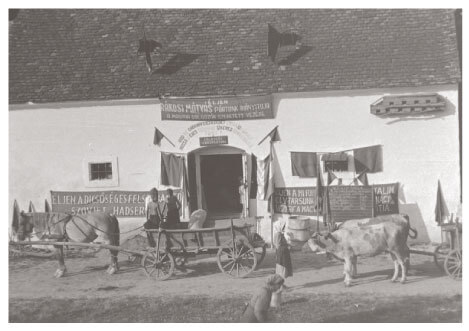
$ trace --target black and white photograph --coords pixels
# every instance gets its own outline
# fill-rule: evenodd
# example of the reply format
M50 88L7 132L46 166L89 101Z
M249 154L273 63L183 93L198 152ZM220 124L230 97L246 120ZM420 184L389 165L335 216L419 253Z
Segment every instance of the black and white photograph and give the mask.
M241 3L195 8L189 2L180 8L164 8L159 2L135 8L61 8L42 3L30 8L8 4L8 70L5 74L9 112L5 116L5 230L8 234L8 255L6 275L8 324L37 323L455 323L463 323L462 242L463 160L462 7L451 7L451 1L432 8L326 8L293 7L269 8L266 3L250 9Z

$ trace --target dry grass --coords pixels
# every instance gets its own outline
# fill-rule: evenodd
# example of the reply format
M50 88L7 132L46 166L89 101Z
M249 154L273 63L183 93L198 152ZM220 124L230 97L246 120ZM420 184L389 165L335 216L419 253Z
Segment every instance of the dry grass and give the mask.
M26 299L10 299L9 322L15 322L236 322L241 314L246 297L226 298L215 299L207 297L177 297L165 298L120 296L111 299L107 298L60 299L46 298L32 300ZM281 308L270 311L270 321L275 322L436 322L462 322L462 297L421 296L403 297L343 294L337 295L322 294L313 296L293 297L285 293L285 301ZM112 291L113 287L101 289Z

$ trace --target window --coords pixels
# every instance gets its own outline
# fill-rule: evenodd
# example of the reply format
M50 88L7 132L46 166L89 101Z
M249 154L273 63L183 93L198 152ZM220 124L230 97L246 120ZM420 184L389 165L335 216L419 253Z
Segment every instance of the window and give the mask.
M325 161L324 163L325 171L341 172L348 171L348 161Z
M95 180L112 179L112 164L111 162L107 162L105 163L90 163L89 166L89 180L91 181Z
M118 178L117 157L113 156L94 156L83 160L83 178L85 187L113 187L118 186Z

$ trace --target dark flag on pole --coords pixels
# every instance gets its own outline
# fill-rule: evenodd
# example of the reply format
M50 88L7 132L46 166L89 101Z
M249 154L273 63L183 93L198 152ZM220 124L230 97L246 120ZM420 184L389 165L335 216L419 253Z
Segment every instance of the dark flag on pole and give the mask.
M50 213L51 212L51 208L46 198L45 200L45 211L46 213Z
M322 204L324 187L324 183L321 169L318 169L317 184L316 182L318 202L317 208L320 213L322 213Z
M12 224L17 226L19 221L20 213L19 206L15 198L14 202L13 207Z
M154 139L153 144L159 146L163 137L165 137L155 126Z
M268 56L272 59L270 60L275 61L275 56L276 58L277 51L280 45L280 34L272 25L268 24Z
M160 146L161 141L164 137L173 147L175 146L172 142L172 141L167 138L162 132L155 127L154 137L153 144L156 145Z
M266 138L270 137L270 141L273 142L281 141L280 140L280 138L278 130L278 126L277 126L267 134L258 144L259 146Z
M138 54L145 54L147 70L151 73L152 71L152 64L151 53L157 48L162 48L162 44L156 41L151 39L147 39L146 36L145 31L144 34L143 38L139 40L139 47L137 53Z
M31 213L35 213L36 211L34 206L31 200L29 205L28 212Z
M367 173L365 172L363 172L357 177L360 182L365 186L369 186L368 178L367 177Z
M440 181L438 179L437 197L435 211L435 220L439 226L440 225L442 224L445 218L449 216L449 212L443 194Z
M330 185L334 180L338 178L332 171L328 170L328 180L327 185Z
M268 47L267 54L271 59L274 63L279 48L283 46L294 45L298 47L301 45L299 43L301 39L299 35L294 32L280 32L275 29L271 24L268 24Z

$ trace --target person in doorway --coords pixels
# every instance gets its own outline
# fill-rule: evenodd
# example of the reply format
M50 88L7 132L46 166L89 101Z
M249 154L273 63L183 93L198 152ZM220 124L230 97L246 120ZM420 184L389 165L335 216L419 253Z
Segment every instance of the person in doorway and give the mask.
M166 228L169 229L177 229L179 225L180 221L179 210L180 212L181 205L180 201L178 199L174 194L173 190L172 189L168 189L167 191L168 195L166 203L167 207L167 218L166 223L167 221Z
M290 253L289 246L284 234L285 230L286 223L282 221L277 221L274 225L274 229L273 244L276 250L276 273L282 276L285 280L293 275L293 272Z
M146 203L146 221L143 225L145 229L158 229L162 222L162 215L158 201L158 192L156 188L151 188L150 194L151 200ZM156 247L156 243L153 236L153 233L147 231L147 236L148 242L150 247Z
M240 322L245 323L267 322L267 313L271 303L272 294L283 290L284 278L276 274L269 277L265 285L258 291L253 295L251 299L246 305L240 320Z
M239 176L238 179L238 184L239 200L241 208L241 212L243 213L244 212L245 194L245 190L247 186L242 177L243 176Z

